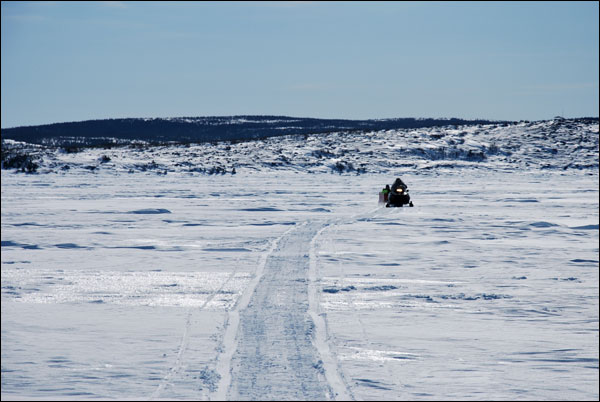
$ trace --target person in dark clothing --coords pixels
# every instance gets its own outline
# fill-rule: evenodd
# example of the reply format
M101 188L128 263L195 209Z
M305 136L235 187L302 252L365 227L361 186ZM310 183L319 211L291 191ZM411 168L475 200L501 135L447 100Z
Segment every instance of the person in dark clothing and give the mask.
M392 185L388 200L390 200L386 206L401 206L405 204L412 206L412 202L410 201L410 197L408 193L408 187L400 178L396 178L396 179Z
M396 179L393 184L392 187L391 191L394 193L396 192L398 188L403 188L401 189L405 190L407 189L407 185L399 178L396 178Z
M389 185L385 185L387 186L380 192L383 194L383 201L386 202L388 201L389 194L391 190Z

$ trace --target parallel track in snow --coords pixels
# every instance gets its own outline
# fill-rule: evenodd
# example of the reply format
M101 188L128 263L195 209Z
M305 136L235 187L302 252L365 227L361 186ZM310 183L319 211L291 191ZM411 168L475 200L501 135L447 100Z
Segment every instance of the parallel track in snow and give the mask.
M149 398L149 400L153 400L160 399L162 394L169 386L173 386L173 382L176 377L180 375L183 370L184 362L188 348L192 325L192 319L193 315L206 307L215 297L235 276L237 272L237 268L235 268L221 284L219 288L210 294L210 295L201 306L195 308L191 307L187 309L186 319L183 331L181 342L178 348L176 359L170 369L163 378L158 386ZM235 264L235 267L239 266Z

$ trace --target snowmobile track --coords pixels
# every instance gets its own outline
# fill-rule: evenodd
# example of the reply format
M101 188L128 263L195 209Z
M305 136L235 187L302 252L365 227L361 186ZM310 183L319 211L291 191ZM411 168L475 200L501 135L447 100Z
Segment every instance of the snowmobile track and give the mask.
M309 311L309 274L311 241L323 227L324 223L308 222L298 226L280 239L277 245L266 259L263 273L246 308L240 311L240 319L237 337L237 348L231 359L231 382L228 399L239 400L321 400L332 399L332 391L327 381L319 352L312 342L315 327Z

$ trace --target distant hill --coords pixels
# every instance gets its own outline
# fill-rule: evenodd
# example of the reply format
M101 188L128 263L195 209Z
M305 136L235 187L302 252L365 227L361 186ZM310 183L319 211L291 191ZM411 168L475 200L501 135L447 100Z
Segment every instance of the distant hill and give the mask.
M399 129L376 129L395 122L387 121L367 121L372 124L368 130L352 129L358 125L335 126L338 131L329 133L277 135L276 126L284 133L299 130L329 130L334 125L327 126L321 121L309 123L308 119L270 119L263 118L257 123L243 122L239 117L229 125L245 127L249 134L264 135L265 131L277 136L245 141L212 141L200 143L150 144L131 143L126 146L49 146L2 139L1 168L28 173L84 174L125 173L204 175L285 171L301 173L328 173L351 174L375 173L396 174L403 171L418 172L438 170L476 169L523 172L530 170L579 170L598 175L598 118L562 119L530 122L485 124L453 125ZM217 122L226 128L225 118L218 118ZM252 124L256 124L264 129L253 129ZM229 133L240 133L230 127ZM147 134L136 138L149 138ZM207 117L202 122L207 127Z
M411 118L355 120L304 118L282 116L230 116L218 117L136 118L109 119L59 123L45 125L29 126L1 129L2 140L10 139L35 144L61 146L91 146L140 142L159 144L172 142L179 143L200 143L218 141L230 141L258 139L291 134L315 134L345 131L352 132L438 127L452 125L497 124L510 124L515 122L480 120L467 120L456 118L439 119L429 118Z

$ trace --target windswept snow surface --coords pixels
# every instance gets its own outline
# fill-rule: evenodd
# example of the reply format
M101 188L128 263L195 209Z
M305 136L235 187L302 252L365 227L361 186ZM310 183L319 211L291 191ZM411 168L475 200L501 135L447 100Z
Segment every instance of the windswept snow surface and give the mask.
M2 320L1 325L2 399L273 400L598 400L599 214L597 155L573 157L579 169L543 168L544 161L529 156L530 169L488 159L479 169L456 160L432 170L433 160L370 174L329 174L325 168L296 164L289 168L266 168L262 160L238 169L238 174L210 175L175 169L128 173L136 157L148 164L158 153L129 155L120 148L121 160L90 169L59 170L53 173L24 175L2 170ZM409 186L415 208L386 208L377 202L377 192L399 175ZM95 160L102 150L54 157ZM155 164L175 166L168 154ZM286 155L295 149L278 145Z

